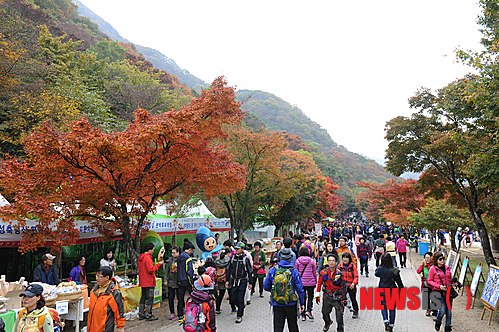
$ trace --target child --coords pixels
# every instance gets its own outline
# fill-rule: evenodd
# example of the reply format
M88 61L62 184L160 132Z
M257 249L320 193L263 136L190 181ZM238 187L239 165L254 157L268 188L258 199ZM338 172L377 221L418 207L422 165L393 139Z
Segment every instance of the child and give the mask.
M184 331L215 332L216 330L215 313L215 302L213 296L209 293L214 291L214 285L210 277L205 274L201 274L195 282L193 286L194 288L186 303L185 318L183 325Z

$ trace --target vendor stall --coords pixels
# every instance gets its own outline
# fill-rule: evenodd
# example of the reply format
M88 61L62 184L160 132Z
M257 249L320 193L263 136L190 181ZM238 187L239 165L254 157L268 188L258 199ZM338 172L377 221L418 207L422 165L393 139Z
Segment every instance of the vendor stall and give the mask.
M125 313L131 312L136 310L139 306L141 295L141 287L138 285L132 285L130 286L126 286L119 289L121 293L123 298L125 309ZM162 298L162 278L156 278L156 283L153 304L153 308L159 308L161 304Z

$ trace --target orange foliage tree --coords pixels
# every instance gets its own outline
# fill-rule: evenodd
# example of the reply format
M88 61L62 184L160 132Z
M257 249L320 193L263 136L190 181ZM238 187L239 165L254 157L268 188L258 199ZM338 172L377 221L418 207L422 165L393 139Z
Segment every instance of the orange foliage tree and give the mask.
M357 195L355 199L357 206L366 212L367 217L373 219L379 219L383 217L386 220L399 225L404 225L408 223L407 218L410 212L418 212L425 204L424 194L417 188L418 181L411 179L400 182L393 180L389 180L382 184L366 182L358 182L358 186L367 189Z
M339 206L342 202L341 197L335 192L341 187L334 183L332 179L328 175L321 180L323 180L322 189L318 194L318 199L315 213L316 217L321 219L325 217L335 215L338 211Z
M124 132L106 133L96 127L91 126L86 118L72 122L70 132L62 132L49 123L45 123L24 140L27 161L22 161L10 158L3 162L0 177L0 186L13 203L1 210L0 217L10 220L17 220L21 226L29 219L37 219L38 232L23 236L20 251L31 250L50 242L57 246L73 244L79 235L74 226L76 220L88 220L105 236L121 232L130 255L135 263L140 249L140 236L148 226L147 214L153 212L160 199L169 204L179 195L193 194L201 191L208 196L227 194L237 190L244 185L245 170L222 145L214 142L225 135L222 126L241 122L242 114L232 88L227 86L224 78L218 78L211 84L211 89L205 90L186 107L153 116L148 111L141 109L136 110L134 120Z

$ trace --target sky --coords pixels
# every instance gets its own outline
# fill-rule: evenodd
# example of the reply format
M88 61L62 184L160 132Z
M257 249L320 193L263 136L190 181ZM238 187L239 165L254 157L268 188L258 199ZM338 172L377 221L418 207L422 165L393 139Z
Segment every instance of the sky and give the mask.
M480 31L476 22L480 11L478 0L283 0L79 0L86 6L109 23L125 38L136 44L157 49L195 76L209 83L223 74L231 86L241 89L260 90L271 93L300 108L307 116L327 130L334 141L350 150L382 163L388 143L384 138L384 128L387 121L397 116L411 114L407 101L419 87L440 88L469 72L469 68L455 61L456 48L480 50Z

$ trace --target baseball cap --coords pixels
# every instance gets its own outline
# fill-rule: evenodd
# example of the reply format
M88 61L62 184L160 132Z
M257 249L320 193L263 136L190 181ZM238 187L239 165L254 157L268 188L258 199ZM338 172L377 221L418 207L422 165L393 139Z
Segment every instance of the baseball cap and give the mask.
M49 253L46 254L45 253L42 257L42 260L48 260L46 259L53 260L57 257L55 256L54 256Z
M208 275L204 274L202 274L194 283L194 287L199 290L212 290L214 287L213 283L211 279Z
M240 248L244 249L245 247L245 243L240 241L240 242L237 243L234 248L236 249L240 249Z
M20 293L19 297L25 296L28 297L32 297L40 295L43 293L43 288L41 285L35 284L31 284L26 287L26 289L21 293Z

